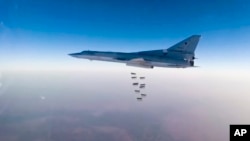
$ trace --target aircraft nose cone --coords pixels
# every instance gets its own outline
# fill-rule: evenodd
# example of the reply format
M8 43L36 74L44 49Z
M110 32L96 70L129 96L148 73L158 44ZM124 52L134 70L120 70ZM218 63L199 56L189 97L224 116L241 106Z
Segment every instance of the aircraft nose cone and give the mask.
M74 57L77 57L78 53L71 53L67 55Z

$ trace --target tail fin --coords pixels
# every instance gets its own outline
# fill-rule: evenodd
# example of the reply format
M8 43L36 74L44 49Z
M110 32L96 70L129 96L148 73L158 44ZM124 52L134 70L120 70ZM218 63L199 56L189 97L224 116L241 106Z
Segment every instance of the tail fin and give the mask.
M199 35L193 35L176 44L167 49L168 52L174 51L172 52L178 52L189 53L194 54L194 52L201 36Z

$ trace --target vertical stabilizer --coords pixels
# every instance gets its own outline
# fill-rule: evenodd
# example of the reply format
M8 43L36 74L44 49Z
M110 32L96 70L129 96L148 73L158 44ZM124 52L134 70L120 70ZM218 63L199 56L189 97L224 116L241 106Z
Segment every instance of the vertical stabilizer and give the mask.
M178 52L187 53L194 54L194 52L201 36L199 35L193 35L176 44L167 49L168 52Z

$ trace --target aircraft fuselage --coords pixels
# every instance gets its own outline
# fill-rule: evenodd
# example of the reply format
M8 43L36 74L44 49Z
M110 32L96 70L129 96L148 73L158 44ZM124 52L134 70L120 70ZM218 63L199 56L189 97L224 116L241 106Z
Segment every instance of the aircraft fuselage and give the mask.
M81 51L83 52L68 54L73 57L86 59L93 60L106 61L113 62L126 63L126 65L146 68L161 67L167 67L180 68L193 67L194 65L195 53L194 55L195 50L200 38L200 35L193 35L188 38L178 43L167 49L155 50L136 52L127 53L121 52L113 52L91 51Z
M113 52L109 52L91 51L82 51L84 52L69 54L73 57L85 59L101 61L105 61L123 63L127 63L127 65L130 65L130 59L131 60L133 60L135 58L142 58L146 61L142 63L149 67L153 66L160 67L174 67L181 68L190 67L190 63L188 61L181 59L177 59L169 57L167 54L159 56L153 55L144 54L139 52L135 53L131 53ZM131 65L131 66L133 66L133 62Z

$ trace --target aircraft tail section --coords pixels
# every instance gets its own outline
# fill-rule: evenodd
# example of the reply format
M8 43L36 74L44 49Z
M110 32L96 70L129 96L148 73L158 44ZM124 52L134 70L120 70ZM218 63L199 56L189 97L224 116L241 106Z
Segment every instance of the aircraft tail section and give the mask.
M167 49L167 52L178 52L187 53L194 54L194 52L201 36L199 35L193 35L176 44Z

